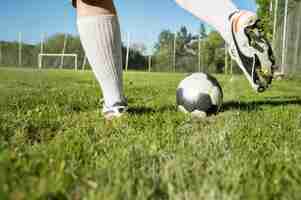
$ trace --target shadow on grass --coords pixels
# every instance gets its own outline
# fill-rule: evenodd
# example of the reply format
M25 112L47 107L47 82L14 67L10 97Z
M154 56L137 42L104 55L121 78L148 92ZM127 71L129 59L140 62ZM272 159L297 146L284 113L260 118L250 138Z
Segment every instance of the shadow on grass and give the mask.
M230 110L240 110L247 111L258 110L262 109L261 106L270 106L275 107L279 106L296 105L301 105L301 98L296 96L288 96L280 97L282 96L278 96L276 97L267 97L266 100L254 101L249 102L239 101L233 101L225 102L223 105L222 112L224 112Z
M155 109L149 107L145 107L139 106L140 107L135 106L137 107L131 107L128 109L128 113L132 114L139 115L147 114L156 112Z
M270 106L274 107L278 106L295 105L300 105L301 107L301 97L295 96L271 96L273 97L268 97L264 98L267 100L252 101L248 102L249 101L229 101L224 103L222 108L222 112L225 112L229 110L240 110L247 111L258 110L262 109L261 106ZM158 107L136 106L130 106L129 110L128 111L130 114L137 115L152 114L157 113L174 112L178 111L175 105L165 105L163 106Z
M149 114L158 113L162 113L166 112L175 111L177 110L175 106L173 105L164 105L166 106L157 107L151 108L153 107L138 106L130 107L128 111L131 114L140 115Z

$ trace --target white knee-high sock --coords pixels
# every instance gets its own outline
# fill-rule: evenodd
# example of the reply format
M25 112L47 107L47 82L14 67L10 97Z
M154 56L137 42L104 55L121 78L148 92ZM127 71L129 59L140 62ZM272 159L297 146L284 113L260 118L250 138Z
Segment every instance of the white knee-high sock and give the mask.
M77 23L81 41L87 57L92 67L94 73L102 89L104 100L105 105L104 106L105 109L109 109L120 104L124 102L123 88L122 79L122 62L121 41L121 37L120 28L117 16L111 15L101 15L97 16L82 16L78 17Z
M176 0L177 3L182 7L200 19L214 27L222 36L226 41L226 42L230 42L231 41L230 37L230 25L229 16L233 13L239 9L233 4L234 3L230 0Z

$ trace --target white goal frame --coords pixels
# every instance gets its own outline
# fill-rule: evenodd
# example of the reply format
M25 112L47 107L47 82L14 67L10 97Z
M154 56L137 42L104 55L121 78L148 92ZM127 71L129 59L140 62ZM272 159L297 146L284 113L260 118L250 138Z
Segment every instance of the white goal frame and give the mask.
M42 69L43 65L43 57L61 57L62 61L64 57L74 57L75 70L77 71L78 69L78 55L76 54L56 54L44 53L40 53L38 56L38 63L39 69Z

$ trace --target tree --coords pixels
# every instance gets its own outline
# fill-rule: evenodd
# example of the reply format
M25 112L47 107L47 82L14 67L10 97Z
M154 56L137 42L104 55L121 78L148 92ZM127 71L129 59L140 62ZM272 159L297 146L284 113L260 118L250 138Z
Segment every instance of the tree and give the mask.
M207 37L207 33L205 25L202 23L200 23L200 31L199 29L200 38L202 39Z
M206 63L208 71L213 72L222 72L224 67L224 61L225 53L224 49L225 43L223 39L218 32L214 31L211 31L205 41L204 49L203 50L203 55L204 53L206 58L207 58L205 63Z
M1 56L0 65L3 66L18 66L18 59L19 53L18 49L19 47L19 43L17 42L12 42L0 41L0 46ZM35 45L30 44L22 43L22 65L23 67L36 66L37 64L37 60L38 52L35 46Z
M257 6L258 4L257 14L261 20L265 33L268 37L270 39L272 38L273 26L274 16L273 12L275 12L275 10L276 6L274 4L272 12L270 12L271 4L277 2L274 0L256 0ZM284 12L285 8L285 0L278 0L278 6L277 17L278 25L282 23L283 23ZM289 3L288 8L290 10L295 8L296 7L296 3L300 2L300 0L289 0L288 3Z
M177 37L176 62L176 68L180 71L193 72L197 70L198 63L197 60L197 52L198 52L194 47L194 43L199 40L197 35L192 35L192 34L188 32L187 28L183 25L177 33Z
M270 4L271 0L256 0L257 6L258 4L257 14L261 20L262 25L266 35L270 38L272 37L273 18L273 16L270 12Z
M130 48L129 51L129 69L138 70L146 70L147 66L147 60L146 56L144 56L146 49L145 45L143 44L134 43ZM127 49L124 45L122 48L123 66L123 68L125 68L126 56Z
M154 70L159 71L171 71L172 63L172 47L175 34L173 33L169 30L164 30L159 34L158 41L155 46L155 50L153 58L154 64Z
M185 26L181 27L179 31L175 33L177 37L176 44L176 70L182 72L194 72L198 70L198 63L199 41L199 36L201 36L202 45L201 52L201 56L203 59L202 64L206 67L206 71L213 72L222 72L224 67L224 58L225 54L224 47L224 41L222 37L218 33L214 31L207 34L206 30L204 25L200 25L200 35L194 35L189 32ZM159 71L171 71L172 62L174 50L173 42L175 38L175 34L170 32L169 30L165 30L160 33L156 46L154 55L155 63L155 69Z
M58 33L47 38L44 43L44 53L50 53L61 54L63 49L64 44L65 34L67 37L67 41L66 46L65 53L74 53L78 55L78 63L81 65L84 59L85 54L80 41L80 37L62 33ZM0 65L5 66L18 66L18 42L10 42L0 41L1 52L1 56ZM38 63L37 62L40 51L41 43L38 43L34 45L23 43L22 46L22 66L27 67L37 67ZM130 55L129 59L130 63L130 69L136 69L138 70L145 69L146 65L146 57L142 54L145 48L143 44L139 44L139 49L137 45L130 49ZM45 57L43 60L43 66L48 67L59 67L61 61L60 57ZM74 59L66 57L64 60L64 68L66 68L74 66ZM123 45L122 50L122 56L125 60L126 54L126 49ZM90 67L91 66L87 66L86 69Z

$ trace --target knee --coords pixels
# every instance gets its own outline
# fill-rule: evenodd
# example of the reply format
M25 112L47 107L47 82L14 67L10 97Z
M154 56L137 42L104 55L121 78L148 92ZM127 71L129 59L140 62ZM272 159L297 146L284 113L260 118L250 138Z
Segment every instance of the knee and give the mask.
M184 0L175 0L176 3L180 5L183 1Z
M103 6L108 5L112 3L112 0L103 0L105 1L101 0L79 0L86 4L92 6L101 7L105 7Z
M115 15L116 13L115 7L113 1L111 0L74 0L72 1L76 1L77 10L79 15L81 16L98 15Z
M175 0L176 3L180 6L184 8L185 8L185 3L186 5L187 0Z

